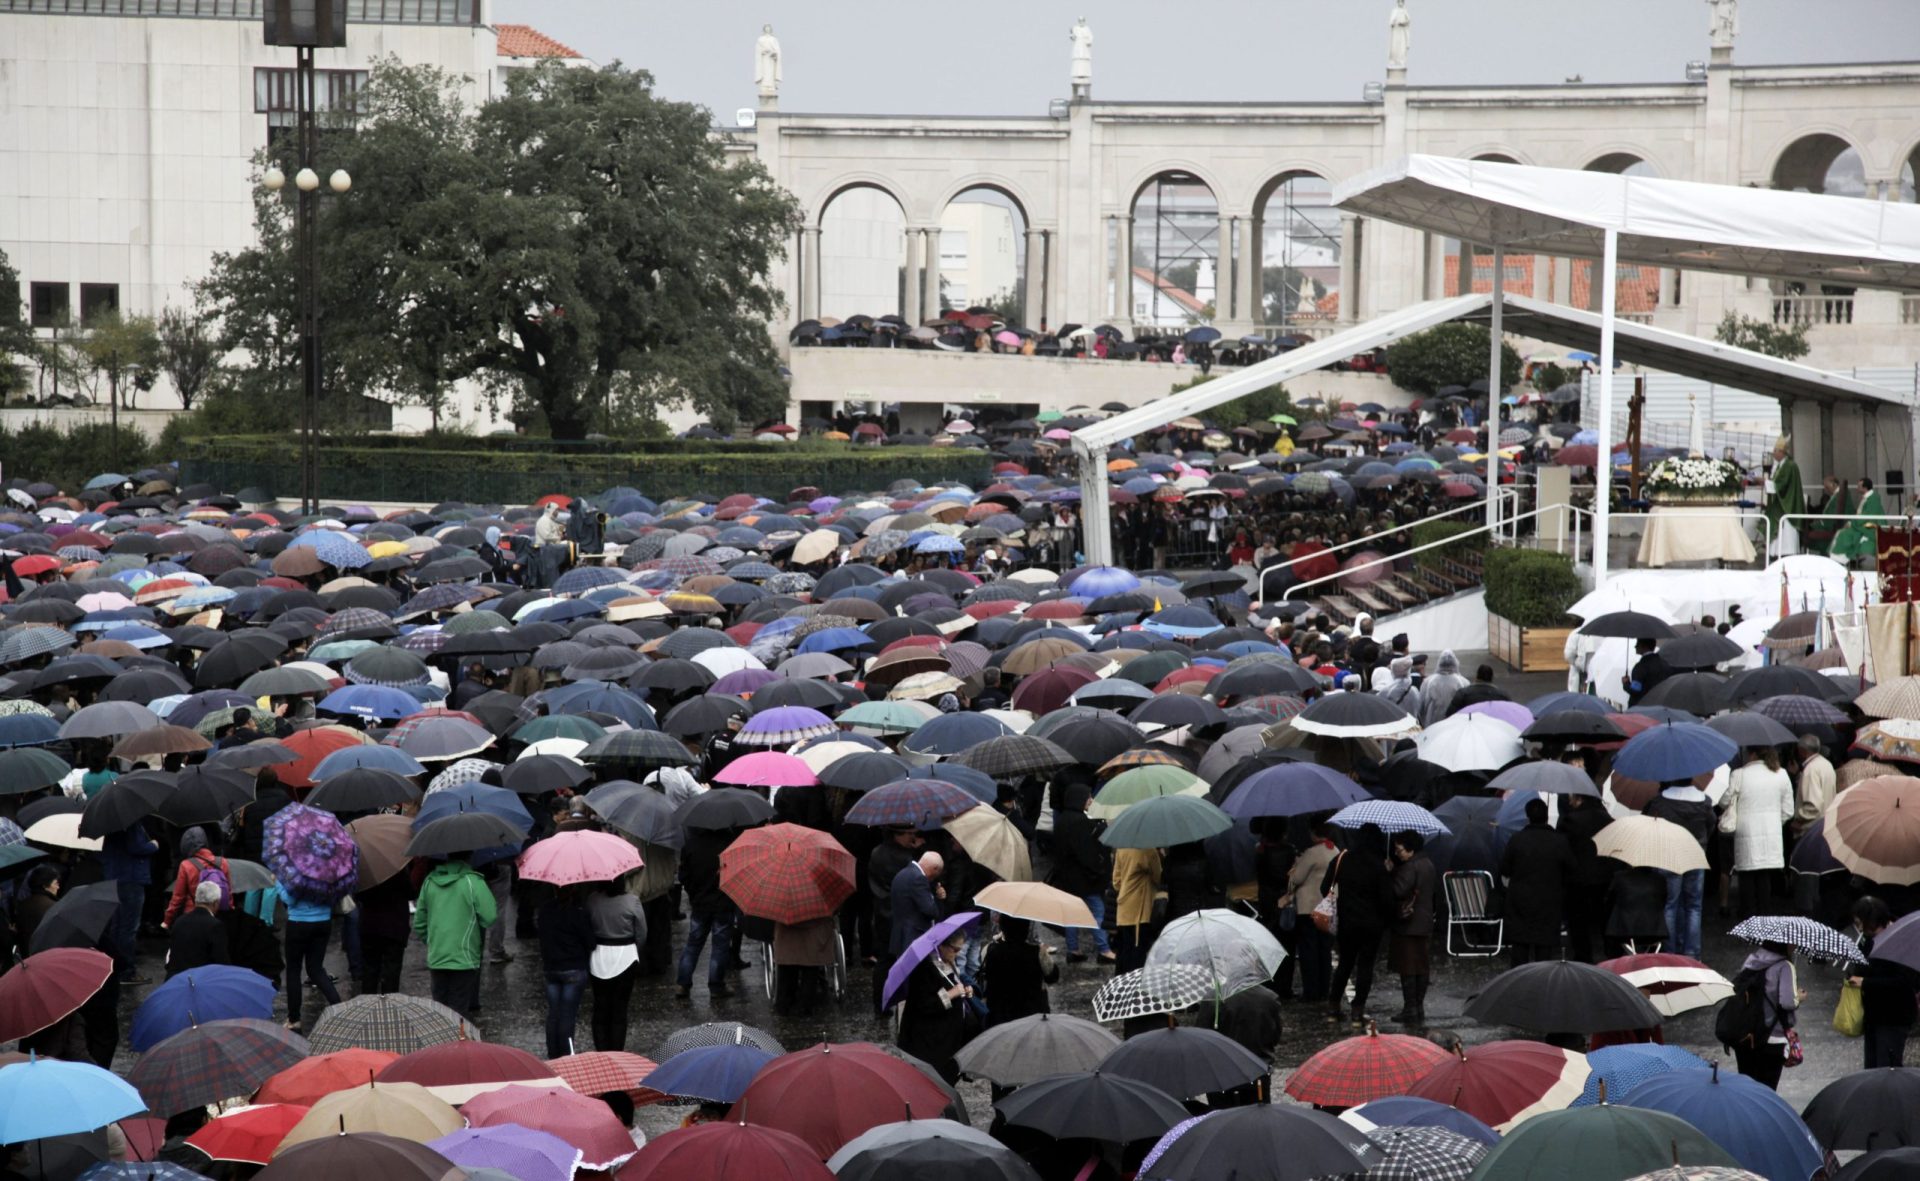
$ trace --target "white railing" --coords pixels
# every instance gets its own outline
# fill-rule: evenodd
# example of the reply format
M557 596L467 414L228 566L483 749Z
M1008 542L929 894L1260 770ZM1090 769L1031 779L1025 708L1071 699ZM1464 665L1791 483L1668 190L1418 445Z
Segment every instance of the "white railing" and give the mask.
M1805 326L1816 325L1852 324L1854 316L1854 298L1849 296L1805 295L1775 296L1772 302L1772 319L1774 323Z
M1339 551L1361 547L1397 533L1408 530L1416 525L1447 518L1469 511L1485 512L1485 501L1476 498L1452 509L1426 517L1420 520L1397 525L1393 529L1355 539L1300 557L1267 566L1259 572L1258 598L1266 600L1266 582L1269 575L1289 569L1297 563L1314 560Z
M1492 526L1483 524L1466 532L1420 545L1393 555L1383 556L1362 564L1289 587L1280 594L1283 601L1320 584L1337 580L1382 565L1388 565L1423 552L1459 543L1477 535L1490 533ZM1515 519L1531 519L1550 513L1563 513L1573 506L1562 504L1557 504L1535 509L1520 515Z

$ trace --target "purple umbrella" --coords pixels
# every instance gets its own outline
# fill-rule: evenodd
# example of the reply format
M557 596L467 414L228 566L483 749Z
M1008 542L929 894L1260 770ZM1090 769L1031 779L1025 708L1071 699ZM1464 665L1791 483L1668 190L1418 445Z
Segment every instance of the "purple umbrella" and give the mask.
M936 923L926 932L911 942L889 970L885 983L881 1005L882 1010L888 1008L898 997L912 971L921 963L929 958L948 936L980 918L982 912L970 910L955 914Z
M1126 593L1138 589L1142 581L1130 571L1116 567L1093 567L1082 573L1071 582L1070 591L1075 596L1091 599L1106 595Z
M802 706L783 706L766 710L751 717L741 731L738 741L749 746L785 746L809 738L832 733L836 727L828 716L816 710Z
M1508 723L1520 731L1532 725L1535 719L1530 711L1524 706L1516 702L1495 700L1491 701L1477 702L1462 709L1460 713L1484 714Z
M762 668L746 668L729 673L715 681L708 691L713 694L743 696L751 693L780 678L776 672Z
M265 822L262 861L288 893L303 901L330 904L352 891L357 881L359 851L351 835L332 814L300 804L288 804Z
M426 1144L449 1160L468 1169L491 1168L503 1171L522 1181L570 1181L583 1156L581 1150L552 1134L514 1124L464 1128Z

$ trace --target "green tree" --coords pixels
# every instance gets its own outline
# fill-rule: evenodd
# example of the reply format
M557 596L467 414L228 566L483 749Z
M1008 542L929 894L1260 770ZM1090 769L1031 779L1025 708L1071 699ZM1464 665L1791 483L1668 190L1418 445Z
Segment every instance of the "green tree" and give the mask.
M1491 341L1486 326L1455 322L1441 325L1403 338L1387 348L1388 372L1396 385L1428 397L1448 385L1470 386L1474 381L1486 379ZM1512 346L1502 342L1501 392L1519 382L1521 359Z
M1808 326L1804 324L1782 325L1756 319L1729 310L1714 330L1716 339L1723 343L1782 359L1793 360L1806 356L1811 349L1807 338Z
M1533 387L1539 394L1545 395L1574 379L1574 375L1556 364L1548 363L1535 370L1530 380Z
M156 366L169 377L184 410L191 411L220 369L220 352L213 333L202 317L190 311L170 306L163 311L155 324Z
M1275 415L1285 415L1300 420L1303 414L1292 402L1283 385L1275 384L1221 404L1204 413L1204 420L1218 429L1229 430L1242 426L1251 426L1264 430L1275 429L1271 419ZM1210 373L1174 387L1170 393L1191 389L1214 379Z
M106 383L111 404L130 409L134 408L136 383L151 384L151 375L159 361L159 344L153 319L142 315L124 316L116 310L95 315L72 340L71 346Z
M20 279L4 251L0 249L0 401L30 389L30 379L26 365L27 361L37 355L39 347L19 295Z

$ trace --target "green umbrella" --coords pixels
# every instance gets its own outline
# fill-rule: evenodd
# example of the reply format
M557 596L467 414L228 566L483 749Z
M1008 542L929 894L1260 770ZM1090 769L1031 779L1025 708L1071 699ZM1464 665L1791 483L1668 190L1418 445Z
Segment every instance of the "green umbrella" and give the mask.
M496 612L484 609L478 609L453 615L443 626L442 630L447 634L455 635L494 630L505 630L511 628L511 622Z
M1177 766L1151 765L1132 768L1117 774L1102 787L1096 795L1089 813L1094 819L1110 821L1117 818L1133 806L1158 797L1186 795L1204 798L1208 791L1208 784L1193 773Z
M1152 688L1172 672L1187 666L1190 662L1183 653L1172 651L1154 651L1145 653L1129 661L1115 674L1116 678L1130 681Z
M1100 835L1100 842L1114 848L1165 848L1204 840L1232 828L1235 822L1221 809L1205 800L1191 796L1171 795L1146 800L1130 807Z
M1722 1148L1685 1121L1662 1112L1603 1104L1541 1114L1523 1121L1494 1146L1473 1175L1473 1181L1524 1181L1551 1176L1557 1181L1615 1181L1680 1165L1700 1165L1738 1168L1736 1161Z
M836 720L843 725L878 734L908 734L916 730L928 720L924 711L904 702L882 701L870 701L857 704L841 713Z
M44 749L33 747L17 747L0 752L0 796L25 794L59 783L72 769L65 761Z

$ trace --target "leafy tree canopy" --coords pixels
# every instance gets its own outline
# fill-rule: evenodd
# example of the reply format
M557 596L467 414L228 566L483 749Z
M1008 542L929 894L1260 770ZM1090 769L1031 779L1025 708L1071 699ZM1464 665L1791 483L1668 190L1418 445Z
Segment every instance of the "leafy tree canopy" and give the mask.
M1729 310L1716 327L1715 336L1720 342L1778 358L1793 360L1806 356L1810 349L1806 324L1781 325L1742 315Z
M25 363L37 350L37 343L28 321L20 294L19 276L4 251L0 249L0 400L28 389L30 382Z
M1449 385L1468 386L1487 377L1490 346L1489 330L1485 326L1455 322L1441 325L1407 336L1387 348L1388 371L1396 385L1428 397ZM1502 393L1519 381L1522 362L1515 348L1502 342Z

